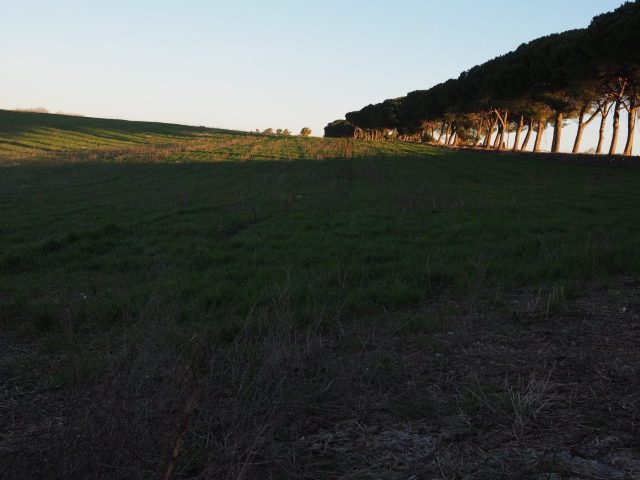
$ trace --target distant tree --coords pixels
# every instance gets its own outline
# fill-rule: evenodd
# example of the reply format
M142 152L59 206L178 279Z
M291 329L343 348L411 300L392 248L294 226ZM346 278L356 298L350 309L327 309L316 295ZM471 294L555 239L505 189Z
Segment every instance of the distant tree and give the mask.
M332 122L327 125L324 129L324 133L325 137L339 138L348 137L354 138L356 131L356 126L345 120L340 119Z
M308 127L303 127L300 133L301 136L310 136L312 132L312 130Z
M264 136L265 135L273 135L274 133L274 132L272 128L268 128L263 131Z
M280 133L284 136L290 136L291 134L291 132L287 129L285 129Z

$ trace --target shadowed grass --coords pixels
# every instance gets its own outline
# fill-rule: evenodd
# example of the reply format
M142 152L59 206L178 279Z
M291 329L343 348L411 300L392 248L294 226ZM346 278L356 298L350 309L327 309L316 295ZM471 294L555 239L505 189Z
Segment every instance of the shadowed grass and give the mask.
M356 142L349 140L269 137L189 129L185 127L87 119L7 112L3 115L22 119L20 138L36 136L51 149L65 149L63 156L24 157L18 165L0 171L0 300L6 312L7 304L46 305L61 313L72 305L108 322L128 309L136 310L153 294L179 306L185 320L218 324L239 320L284 291L291 299L299 322L321 314L331 319L367 313L380 308L416 305L445 290L468 298L498 289L534 285L563 285L588 280L606 280L609 276L636 273L640 267L638 170L557 164L529 158L522 159L443 152L418 144ZM68 142L68 136L77 136L81 145L94 122L100 123L100 135L128 143L126 149L109 150L103 155ZM166 148L122 139L127 136L169 135L174 144ZM56 131L26 128L31 117L61 123Z

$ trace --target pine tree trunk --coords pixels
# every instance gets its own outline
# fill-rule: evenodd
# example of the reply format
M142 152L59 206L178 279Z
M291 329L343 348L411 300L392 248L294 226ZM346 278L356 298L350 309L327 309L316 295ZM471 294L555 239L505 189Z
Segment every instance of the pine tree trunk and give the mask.
M606 125L606 121L609 113L613 104L607 101L600 104L598 110L601 116L601 120L599 128L599 137L597 146L596 150L596 154L601 154L604 147L604 142Z
M478 128L474 139L473 148L476 148L480 140L480 139L482 132L482 128L480 125Z
M488 124L486 133L482 143L482 148L487 149L490 142L490 140L492 133L492 126Z
M604 143L604 139L607 115L608 114L608 110L607 109L606 114L603 110L599 130L599 138L596 150L596 154L601 154L603 149Z
M512 151L517 151L518 149L521 133L524 127L524 116L520 114L520 119L516 130L514 143Z
M454 146L456 145L457 135L457 131L458 130L454 129L450 140L449 146Z
M586 106L582 106L580 110L579 115L579 119L577 132L572 151L575 154L579 153L580 146L586 124L584 122L584 118L586 110Z
M613 131L611 143L609 151L609 155L614 155L616 154L618 135L619 137L619 130L620 116L621 104L620 100L617 100L614 108L613 127Z
M498 127L498 128L492 147L494 150L499 148L501 140L503 129L502 125L499 122Z
M500 116L499 119L500 124L499 127L499 138L497 146L498 151L499 150L503 150L505 146L504 144L504 140L507 127L508 115L508 111L505 111L503 120Z
M627 135L627 139L624 151L624 155L628 155L629 156L633 154L633 150L635 130L636 121L638 110L638 106L634 106L629 109L628 116L628 120L627 127L628 125Z
M526 151L533 129L533 119L531 118L528 123L527 134L526 132L525 138L522 144L519 149L519 151Z
M544 123L542 119L538 119L538 125L536 137L533 152L539 152L543 134L545 129L545 127Z
M441 142L441 140L444 132L445 122L443 121L440 128L438 137L436 141L439 145Z
M560 146L562 133L563 123L563 112L557 112L555 122L554 129L554 133L551 152L556 153L560 153Z
M487 149L491 148L491 136L492 138L494 128L497 122L497 120L496 119L492 119L489 124L487 131L487 134L485 138L484 144L484 148Z

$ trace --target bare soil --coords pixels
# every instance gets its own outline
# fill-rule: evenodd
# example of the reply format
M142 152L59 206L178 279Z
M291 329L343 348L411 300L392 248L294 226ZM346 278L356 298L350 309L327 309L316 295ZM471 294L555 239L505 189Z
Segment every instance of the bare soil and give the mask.
M640 287L635 280L620 280L615 286L587 288L582 295L554 306L538 290L513 291L497 300L466 305L442 300L418 310L425 319L440 315L445 327L435 332L412 331L402 327L395 312L368 327L348 325L311 337L279 332L246 349L207 351L203 377L190 383L180 366L156 362L152 370L142 368L139 356L132 359L129 370L109 374L98 384L54 389L38 374L33 345L0 339L0 477L8 479L45 478L153 478L167 472L171 451L178 445L178 460L171 478L545 479L640 479ZM179 426L189 400L197 397L193 411L189 410L185 430Z

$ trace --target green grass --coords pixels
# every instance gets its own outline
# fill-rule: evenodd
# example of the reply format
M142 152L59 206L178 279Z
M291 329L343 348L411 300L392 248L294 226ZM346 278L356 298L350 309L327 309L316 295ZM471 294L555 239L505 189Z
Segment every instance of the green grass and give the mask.
M263 313L287 308L299 323L365 318L385 309L410 310L444 292L462 300L521 286L574 285L586 281L604 282L620 275L637 275L640 270L640 170L592 165L566 165L535 158L443 151L426 145L292 137L271 137L200 128L0 111L0 182L0 320L6 325L30 324L35 330L52 330L69 316L107 325L124 320L134 320L149 302L158 300L177 312L182 321L224 331Z

